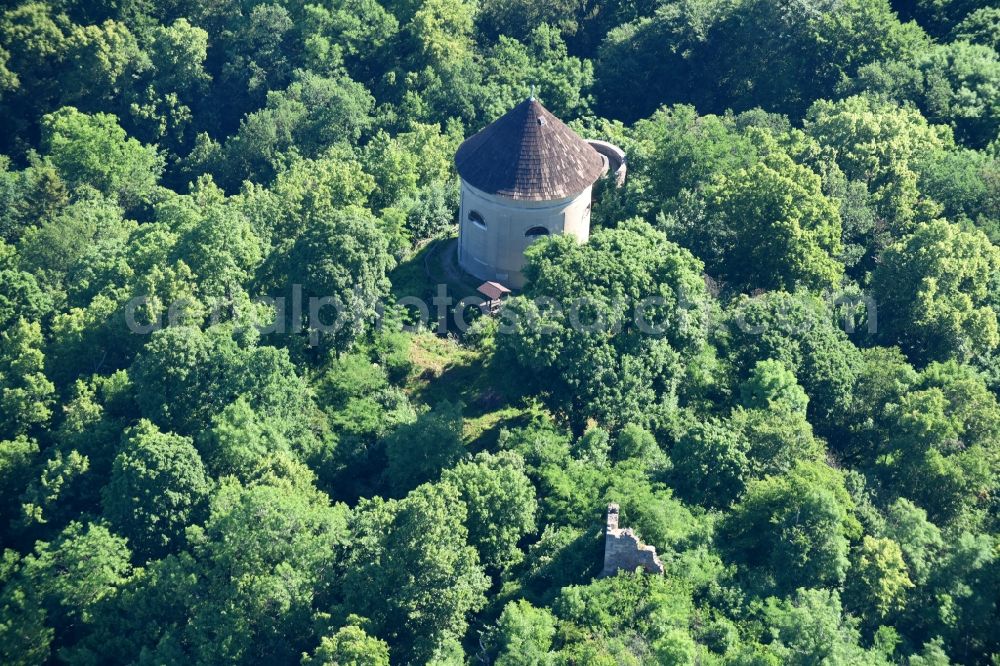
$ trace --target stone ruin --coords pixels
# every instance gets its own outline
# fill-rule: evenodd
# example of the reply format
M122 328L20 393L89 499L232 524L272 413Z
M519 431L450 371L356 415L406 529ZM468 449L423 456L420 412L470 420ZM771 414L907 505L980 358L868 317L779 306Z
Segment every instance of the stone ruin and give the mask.
M620 570L632 571L641 567L645 572L655 574L664 574L664 568L656 553L655 547L643 544L630 528L619 528L619 508L618 504L613 503L608 505L605 539L604 567L599 577L612 576Z

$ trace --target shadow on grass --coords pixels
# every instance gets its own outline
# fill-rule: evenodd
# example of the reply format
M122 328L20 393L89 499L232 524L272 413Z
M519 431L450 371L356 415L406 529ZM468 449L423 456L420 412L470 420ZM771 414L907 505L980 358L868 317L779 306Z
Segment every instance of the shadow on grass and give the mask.
M427 300L434 295L436 283L432 282L427 272L426 265L428 256L433 255L438 246L447 242L447 239L434 239L419 248L410 256L402 261L390 272L389 276L392 286L391 292L396 301L405 297L415 297Z

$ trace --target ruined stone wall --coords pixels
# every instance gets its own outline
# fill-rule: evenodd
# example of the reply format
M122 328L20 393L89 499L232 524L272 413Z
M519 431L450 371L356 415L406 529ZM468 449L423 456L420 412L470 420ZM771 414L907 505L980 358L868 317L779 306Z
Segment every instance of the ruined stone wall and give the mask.
M632 530L628 528L618 528L619 508L617 504L610 504L608 508L605 538L604 568L601 573L601 577L614 575L620 570L633 571L637 568L641 568L648 573L659 574L664 573L664 567L656 554L655 547L642 544Z

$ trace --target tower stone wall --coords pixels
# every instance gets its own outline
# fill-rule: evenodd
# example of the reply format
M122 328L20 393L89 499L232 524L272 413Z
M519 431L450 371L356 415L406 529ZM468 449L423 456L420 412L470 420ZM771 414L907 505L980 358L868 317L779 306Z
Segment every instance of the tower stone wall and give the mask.
M612 576L621 570L631 571L641 567L646 573L657 574L664 574L664 567L656 553L655 547L643 544L630 528L619 528L619 506L613 503L608 506L605 535L604 566L600 577Z
M589 239L590 211L592 187L588 187L577 195L553 201L520 201L485 193L462 180L459 234L459 263L463 270L480 279L496 281L516 289L524 286L525 281L521 271L524 261L524 251L534 241L547 235L568 234L583 244Z

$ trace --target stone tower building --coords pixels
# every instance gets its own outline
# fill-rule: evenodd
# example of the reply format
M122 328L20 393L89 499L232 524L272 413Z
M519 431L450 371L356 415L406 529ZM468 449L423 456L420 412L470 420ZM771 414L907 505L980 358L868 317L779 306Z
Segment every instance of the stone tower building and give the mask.
M461 181L461 200L458 256L460 267L480 279L498 282L514 288L523 287L525 280L521 272L524 251L531 242L542 236L566 233L585 243L589 237L592 185L602 174L612 168L619 183L624 178L625 160L622 150L605 142L583 140L532 97L519 104L493 123L463 142L456 153L455 162Z

